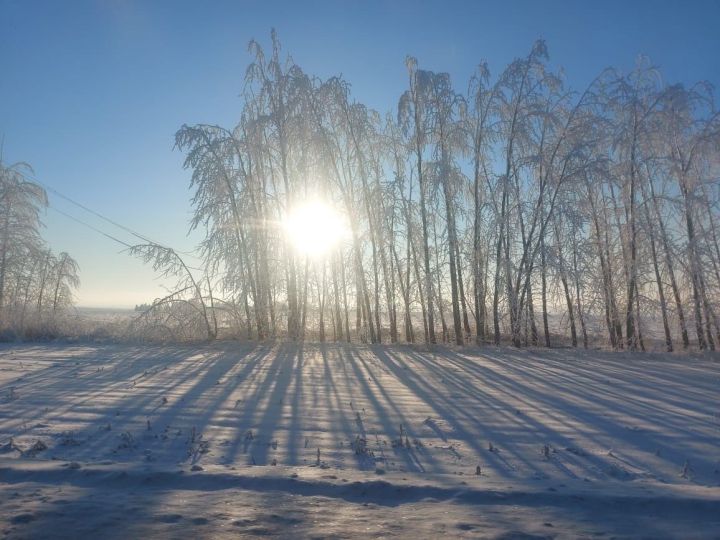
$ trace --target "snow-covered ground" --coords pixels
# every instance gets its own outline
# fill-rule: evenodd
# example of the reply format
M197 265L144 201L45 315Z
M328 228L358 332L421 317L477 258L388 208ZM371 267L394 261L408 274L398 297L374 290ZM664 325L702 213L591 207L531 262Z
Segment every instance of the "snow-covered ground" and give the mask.
M135 346L5 345L0 350L0 529L5 537L200 537L205 536L356 537L397 536L411 537L572 538L583 537L720 538L720 364L717 357L562 350L520 350L493 348L425 351L410 347L218 343L199 346Z

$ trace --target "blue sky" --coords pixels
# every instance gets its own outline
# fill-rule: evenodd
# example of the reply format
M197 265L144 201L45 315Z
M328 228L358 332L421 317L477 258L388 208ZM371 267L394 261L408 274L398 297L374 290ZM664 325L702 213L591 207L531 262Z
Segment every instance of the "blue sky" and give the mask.
M476 64L486 58L494 75L515 57L525 55L537 37L547 41L552 65L564 68L569 85L581 89L607 65L629 70L638 54L648 55L669 82L692 83L703 79L720 86L720 1L514 1L434 2L424 1L244 2L0 0L0 137L4 137L4 162L28 161L39 180L99 212L154 239L182 249L190 249L199 238L186 236L190 214L189 172L182 169L183 154L173 150L174 132L184 123L217 123L231 127L238 119L242 104L238 96L249 59L247 44L252 37L268 45L270 28L275 26L285 49L304 70L321 78L341 74L351 83L355 98L383 112L394 109L407 81L403 60L408 53L418 58L422 68L449 71L458 90L463 91ZM77 297L79 305L130 306L157 297L163 290L150 269L120 252L122 247L50 209L46 212L44 236L56 251L68 251L80 262L82 285ZM131 237L51 194L51 205L132 243Z

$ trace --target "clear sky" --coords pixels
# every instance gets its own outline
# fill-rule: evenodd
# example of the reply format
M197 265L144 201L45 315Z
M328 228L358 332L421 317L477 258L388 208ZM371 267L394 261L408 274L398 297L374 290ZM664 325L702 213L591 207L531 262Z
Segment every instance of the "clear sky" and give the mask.
M450 72L457 90L464 91L476 63L485 58L495 74L514 58L526 54L537 37L547 41L552 65L564 68L569 84L582 89L607 65L629 70L638 54L648 55L669 82L720 81L720 0L694 1L378 1L227 1L72 1L0 0L0 137L4 137L4 162L27 161L34 167L37 179L96 211L161 242L184 250L193 248L199 237L186 237L190 212L189 172L182 169L183 154L173 150L174 133L184 123L214 123L233 126L243 105L238 96L249 57L246 44L253 37L268 45L270 28L275 26L285 49L305 71L323 78L341 73L352 85L355 98L383 112L394 109L406 83L404 56L415 55L423 68ZM80 263L82 284L77 296L80 306L129 306L151 300L163 292L151 269L121 252L122 246L56 212L55 207L133 244L134 238L50 193L44 236L56 251L68 251Z

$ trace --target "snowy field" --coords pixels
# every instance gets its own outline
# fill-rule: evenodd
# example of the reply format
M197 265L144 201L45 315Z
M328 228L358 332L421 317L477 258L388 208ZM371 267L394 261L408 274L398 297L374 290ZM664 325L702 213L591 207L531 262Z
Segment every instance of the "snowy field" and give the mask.
M287 538L376 537L457 538L720 538L720 364L717 357L494 348L424 351L407 347L215 344L190 347L29 345L0 347L0 530L5 538L92 538L277 536Z

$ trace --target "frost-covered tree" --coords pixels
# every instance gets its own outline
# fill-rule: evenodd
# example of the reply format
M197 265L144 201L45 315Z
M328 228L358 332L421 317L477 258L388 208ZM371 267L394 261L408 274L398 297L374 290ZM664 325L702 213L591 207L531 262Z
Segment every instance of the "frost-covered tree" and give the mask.
M21 335L29 332L42 334L49 332L57 317L62 315L64 309L72 304L72 291L79 286L78 269L77 263L65 252L56 258L45 245L41 237L41 212L47 204L47 197L43 188L31 180L32 170L26 163L6 165L0 160L0 330L10 329Z
M191 226L204 229L205 282L219 284L222 298L213 299L227 315L223 324L245 328L247 336L379 341L465 342L472 334L476 343L510 341L517 346L566 342L573 346L605 343L614 348L642 348L653 339L670 351L676 341L691 347L689 328L695 328L698 348L713 348L720 338L720 243L718 239L718 120L710 92L667 85L646 62L627 74L606 69L580 93L566 86L561 70L552 69L546 44L538 40L526 56L512 61L495 79L481 62L462 96L445 73L422 70L414 57L406 58L408 86L399 98L397 110L383 116L355 100L349 82L337 76L323 81L304 72L282 49L273 31L269 53L253 40L240 117L233 128L207 125L183 126L175 138L192 172L195 214ZM348 217L348 236L324 257L312 258L297 251L284 227L296 204L318 198Z

